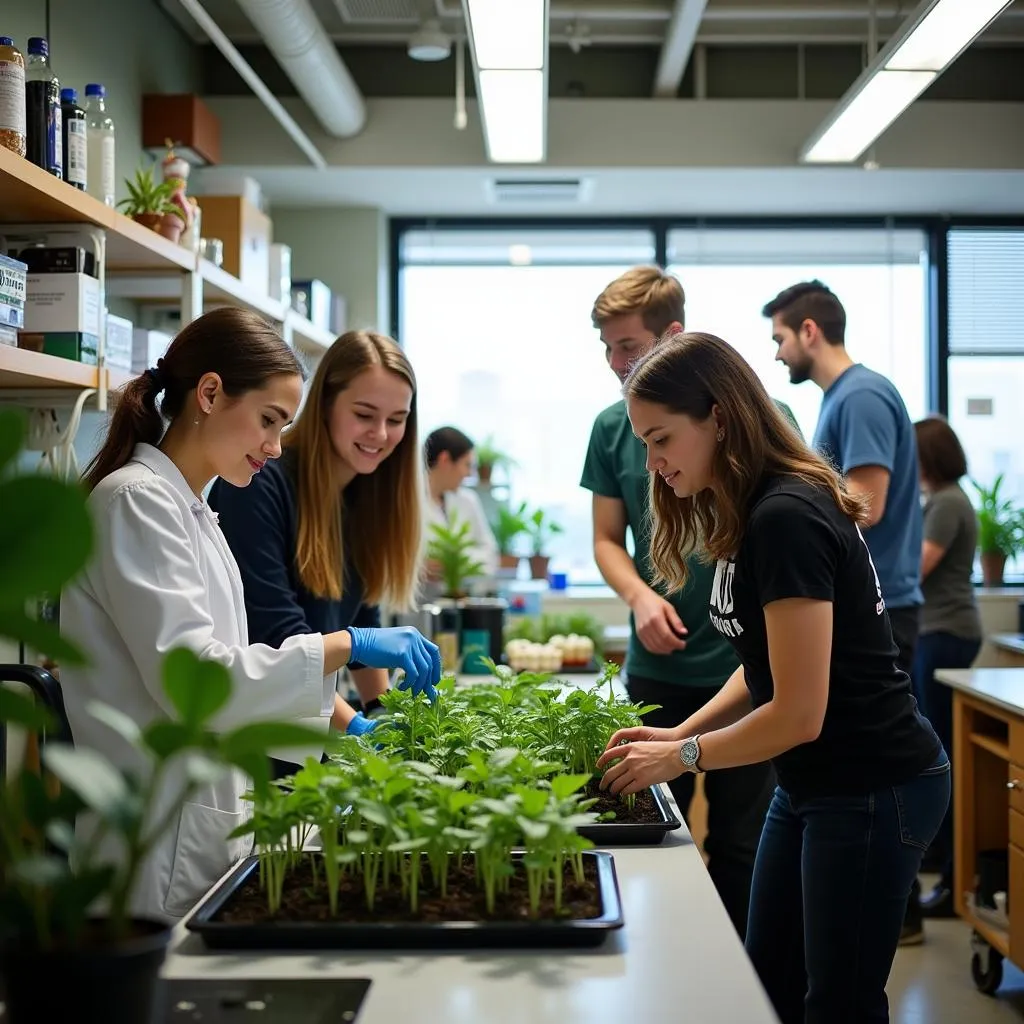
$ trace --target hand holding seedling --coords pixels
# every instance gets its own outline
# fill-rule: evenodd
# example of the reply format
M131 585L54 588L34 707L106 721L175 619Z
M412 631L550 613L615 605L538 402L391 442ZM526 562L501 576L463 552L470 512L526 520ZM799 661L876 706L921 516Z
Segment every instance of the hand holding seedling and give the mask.
M647 739L646 734L672 734L673 730L639 727L633 729L621 730L613 736L608 748L597 761L598 770L607 766L599 787L617 795L630 795L656 784L670 781L683 774L684 768L679 757L679 739ZM624 734L642 734L624 743L616 739Z
M632 604L632 610L638 639L647 650L654 654L668 654L685 648L687 629L673 607L669 602L649 588L645 588Z
M368 667L388 669L403 669L405 677L399 689L411 689L416 696L424 692L432 702L436 699L436 686L441 676L441 661L439 648L412 627L368 628L349 626L348 630L352 639L352 649L350 662L358 662Z

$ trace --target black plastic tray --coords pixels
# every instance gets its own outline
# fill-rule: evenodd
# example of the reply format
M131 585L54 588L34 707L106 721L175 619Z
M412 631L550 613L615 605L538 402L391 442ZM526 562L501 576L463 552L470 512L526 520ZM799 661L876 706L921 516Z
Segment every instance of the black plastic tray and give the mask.
M593 824L579 827L577 831L600 847L604 845L656 845L662 843L667 833L679 829L682 824L674 812L660 785L655 785L649 788L662 818L661 821L649 823L598 822Z
M600 917L576 920L411 922L405 923L287 922L241 925L217 921L217 913L258 866L258 857L250 856L217 886L210 898L185 922L188 929L199 934L210 949L393 949L542 948L596 946L624 923L613 857L607 852L587 851L582 855L596 864L602 909Z

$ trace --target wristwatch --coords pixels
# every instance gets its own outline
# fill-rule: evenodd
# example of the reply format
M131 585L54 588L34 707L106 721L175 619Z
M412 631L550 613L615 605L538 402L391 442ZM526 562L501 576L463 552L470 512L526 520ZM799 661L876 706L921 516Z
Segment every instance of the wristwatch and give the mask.
M679 750L679 754L680 760L685 770L697 773L699 773L703 770L699 767L699 761L701 756L700 737L700 733L683 741Z

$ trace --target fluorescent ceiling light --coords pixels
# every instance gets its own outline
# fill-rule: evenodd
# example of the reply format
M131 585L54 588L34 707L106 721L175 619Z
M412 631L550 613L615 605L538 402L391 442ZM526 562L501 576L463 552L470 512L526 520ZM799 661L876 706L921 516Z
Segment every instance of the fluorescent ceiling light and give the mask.
M465 0L478 70L494 69L513 70L544 68L546 55L546 0Z
M544 159L545 141L545 87L544 72L540 70L479 70L480 102L486 142L489 158L496 163L540 162Z
M941 71L949 64L1010 4L1011 0L938 0L898 46L883 66L888 70L922 70Z
M802 160L811 163L839 163L853 161L871 145L927 87L938 75L933 71L890 71L882 70L872 76L821 133L812 138L802 153Z

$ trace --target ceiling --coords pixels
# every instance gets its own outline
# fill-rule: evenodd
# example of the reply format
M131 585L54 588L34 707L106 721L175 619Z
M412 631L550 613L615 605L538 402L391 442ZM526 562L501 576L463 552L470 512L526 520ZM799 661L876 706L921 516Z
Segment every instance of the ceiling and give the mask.
M870 0L707 0L696 42L710 45L731 44L769 45L803 43L838 44L845 43L864 44L869 40ZM549 38L552 46L587 47L660 47L665 40L675 4L672 0L551 0ZM460 0L309 0L326 32L341 46L405 44L425 20L438 19L443 30L454 36L466 33ZM206 0L203 6L233 42L257 42L259 37L234 0ZM985 34L988 42L1024 43L1024 4L1019 1ZM915 0L877 0L878 36L882 42L916 5ZM161 5L181 22L198 42L204 38L176 0L160 0Z

